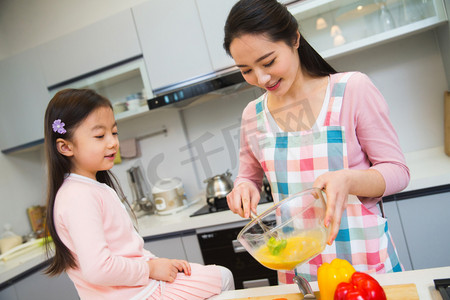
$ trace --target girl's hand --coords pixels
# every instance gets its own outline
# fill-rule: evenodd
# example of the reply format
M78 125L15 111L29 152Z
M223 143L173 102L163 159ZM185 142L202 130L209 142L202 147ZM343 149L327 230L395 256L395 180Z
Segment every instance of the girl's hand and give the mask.
M157 280L165 281L171 283L176 279L178 273L181 272L185 273L185 275L190 276L191 274L191 269L190 265L187 261L183 260L162 258L155 258L148 261L147 262L149 269L149 278Z
M324 221L324 225L328 228L332 222L332 224L329 239L327 242L330 246L338 234L340 226L342 215L347 206L348 197L350 189L350 179L351 179L347 170L340 170L338 171L332 171L323 174L316 179L313 186L320 189L324 189L327 197L327 207Z
M241 182L238 186L234 187L232 191L227 195L227 202L229 207L231 211L240 215L241 217L248 218L250 217L250 211L253 211L256 215L256 209L257 205L260 200L260 192L255 186L255 185L249 182Z

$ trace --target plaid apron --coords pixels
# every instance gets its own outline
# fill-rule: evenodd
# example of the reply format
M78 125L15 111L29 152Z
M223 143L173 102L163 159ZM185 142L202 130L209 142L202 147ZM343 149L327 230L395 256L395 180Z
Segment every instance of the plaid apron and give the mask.
M264 107L266 94L260 97L256 104L256 123L257 127L254 137L258 144L254 147L255 143L249 142L252 151L258 159L271 185L274 201L276 203L290 195L312 187L316 178L326 172L348 168L347 151L344 128L339 125L339 120L343 97L347 81L353 73L343 73L342 77L331 87L329 104L324 124L319 129L294 132L272 132ZM293 277L296 273L311 281L317 280L317 269L324 261L329 263L335 258L347 259L358 271L370 273L381 273L402 271L397 252L389 232L386 219L371 212L361 203L357 197L350 195L348 202L348 207L343 213L339 232L332 245L327 245L324 251L314 258L298 267L293 271L278 271L278 278L280 283L293 283Z

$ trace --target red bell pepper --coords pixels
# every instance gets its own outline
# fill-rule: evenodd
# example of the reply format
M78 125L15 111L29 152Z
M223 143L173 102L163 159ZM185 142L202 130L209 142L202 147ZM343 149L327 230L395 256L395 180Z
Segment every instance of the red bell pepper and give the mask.
M356 272L351 275L350 283L344 282L339 283L335 291L334 300L386 300L386 296L384 291L380 284L372 277L365 273L360 272Z

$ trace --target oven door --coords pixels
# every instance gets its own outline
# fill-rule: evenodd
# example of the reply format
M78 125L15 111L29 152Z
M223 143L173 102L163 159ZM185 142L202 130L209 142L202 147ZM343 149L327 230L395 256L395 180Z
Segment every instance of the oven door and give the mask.
M233 273L235 285L236 289L248 288L261 286L278 285L277 272L263 266L254 259L243 247L236 238L238 234L245 225L238 224L237 226L229 228L217 229L205 229L206 231L201 230L197 231L197 235L199 242L203 258L205 264L214 264L226 267Z

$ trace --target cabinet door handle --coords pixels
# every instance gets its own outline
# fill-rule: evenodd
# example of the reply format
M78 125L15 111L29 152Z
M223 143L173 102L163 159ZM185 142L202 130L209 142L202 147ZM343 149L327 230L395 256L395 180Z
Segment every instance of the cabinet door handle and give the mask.
M238 240L233 240L232 243L234 252L237 253L245 252L246 251L244 247L242 245Z

